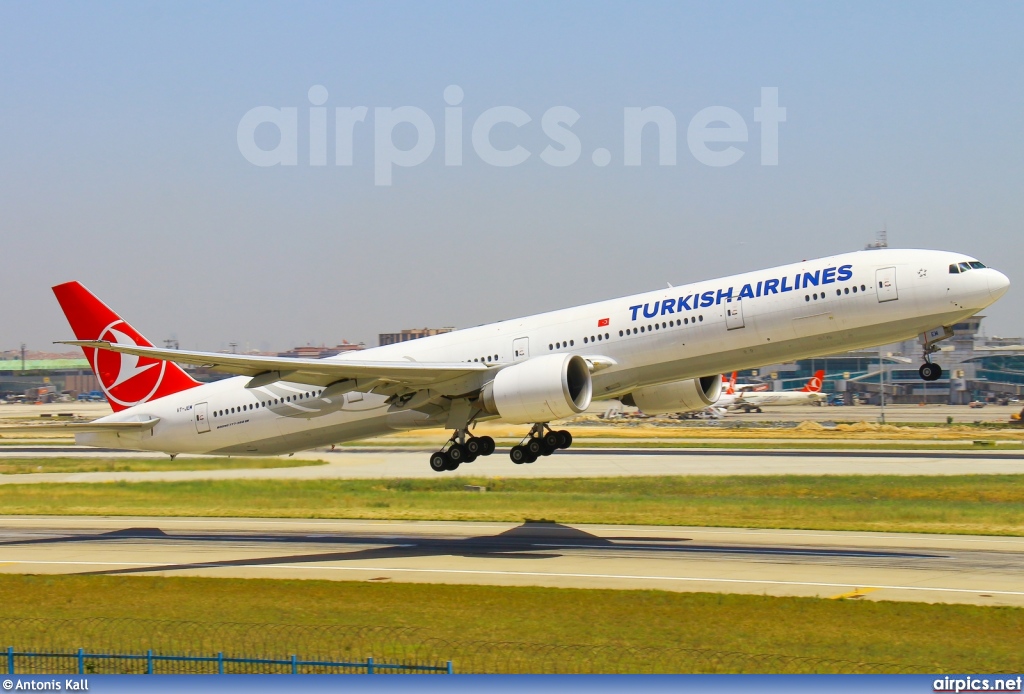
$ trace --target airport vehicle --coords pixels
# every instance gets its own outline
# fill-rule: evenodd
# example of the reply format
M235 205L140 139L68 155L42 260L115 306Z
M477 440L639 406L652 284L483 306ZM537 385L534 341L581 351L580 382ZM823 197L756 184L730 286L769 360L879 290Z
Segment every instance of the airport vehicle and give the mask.
M1010 287L1008 277L958 252L884 249L844 254L515 319L323 359L287 358L158 349L76 281L53 288L77 338L64 344L81 345L115 413L89 423L55 425L74 432L78 444L111 448L213 454L281 454L413 428L444 427L453 431L450 440L429 458L434 471L450 470L494 451L494 440L471 434L473 423L494 418L530 427L527 436L509 452L514 463L528 463L572 444L570 432L553 430L549 423L583 412L593 400L618 399L649 414L702 410L718 401L724 372L925 336L921 377L935 381L943 371L929 360L937 342L952 335L951 326L995 302ZM205 385L194 381L178 364L192 364L238 375Z
M804 387L798 390L782 391L742 391L730 406L731 409L742 409L747 413L753 411L762 412L762 406L780 406L820 404L827 398L821 391L825 371L819 370L808 381Z

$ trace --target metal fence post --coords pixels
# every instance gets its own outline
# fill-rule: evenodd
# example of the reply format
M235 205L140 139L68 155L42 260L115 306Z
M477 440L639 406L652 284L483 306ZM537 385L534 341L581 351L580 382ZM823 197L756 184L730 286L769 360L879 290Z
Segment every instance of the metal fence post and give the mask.
M147 652L147 674L151 675L154 674L153 649L149 649Z
M79 647L78 652L78 674L84 674L84 649Z
M218 652L218 674L224 675L224 659L223 652Z
M294 653L291 657L292 674L298 674L297 657Z
M447 674L453 674L453 665L451 660L447 661Z
M7 651L8 661L8 675L15 675L14 651L14 647L8 647Z
M367 674L374 674L374 660L372 656L367 658Z

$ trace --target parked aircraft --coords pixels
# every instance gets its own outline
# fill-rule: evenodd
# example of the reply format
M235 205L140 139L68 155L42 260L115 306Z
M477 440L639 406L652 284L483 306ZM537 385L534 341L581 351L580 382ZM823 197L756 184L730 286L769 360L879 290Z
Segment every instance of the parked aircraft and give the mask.
M824 370L818 370L808 381L804 387L798 390L776 391L757 391L749 390L741 392L730 406L733 409L742 409L748 413L752 411L761 412L762 406L775 406L821 404L827 396L821 392L824 376Z
M77 339L66 343L81 346L115 412L92 423L54 425L74 432L79 445L180 453L274 455L420 427L446 427L454 434L429 460L434 471L452 470L494 450L494 440L472 435L473 423L496 418L530 427L526 435L509 453L514 463L530 463L572 443L570 432L553 430L549 423L583 412L592 401L617 398L650 414L700 410L718 401L724 372L884 344L924 335L922 379L937 380L943 371L929 360L939 341L952 335L951 326L989 306L1008 290L1008 277L962 254L942 251L881 249L844 254L505 321L323 359L284 358L158 349L76 281L53 287ZM193 380L178 364L197 365L238 376L206 384Z

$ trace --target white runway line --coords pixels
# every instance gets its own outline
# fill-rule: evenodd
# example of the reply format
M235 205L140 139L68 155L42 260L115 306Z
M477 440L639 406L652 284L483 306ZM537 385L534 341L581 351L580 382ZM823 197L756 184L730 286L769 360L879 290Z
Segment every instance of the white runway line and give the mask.
M295 565L235 564L224 566L216 564L187 563L175 565L177 571L193 569L216 568L246 568L315 571L347 571L444 574L515 576L549 578L580 578L622 580L638 580L718 583L812 587L843 588L869 587L857 584L843 583L691 577L571 573L483 570L398 568L390 567L347 567ZM873 583L872 588L892 590L927 592L980 593L995 595L1024 596L1024 591L1013 591L959 588L885 585ZM0 564L98 566L149 567L155 572L160 570L160 566L147 563L125 562L43 561L4 561L0 558Z

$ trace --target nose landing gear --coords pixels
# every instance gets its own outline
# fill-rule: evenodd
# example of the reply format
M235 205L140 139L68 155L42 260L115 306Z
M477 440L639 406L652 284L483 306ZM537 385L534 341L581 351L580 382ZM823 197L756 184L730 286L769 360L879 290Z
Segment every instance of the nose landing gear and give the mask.
M461 464L472 463L478 456L489 456L494 452L496 445L493 439L488 436L476 437L471 435L465 430L459 430L454 433L452 437L441 450L431 454L429 462L431 469L436 472L455 471Z
M540 456L549 456L557 450L570 448L572 441L572 434L566 430L554 431L545 423L539 423L534 425L524 441L510 450L510 458L514 464L534 463Z
M923 381L930 382L938 380L943 377L943 370L938 364L934 364L931 360L931 355L941 350L936 343L941 340L946 339L952 335L952 331L943 327L941 332L938 330L931 331L922 335L924 364L920 367L919 373Z

